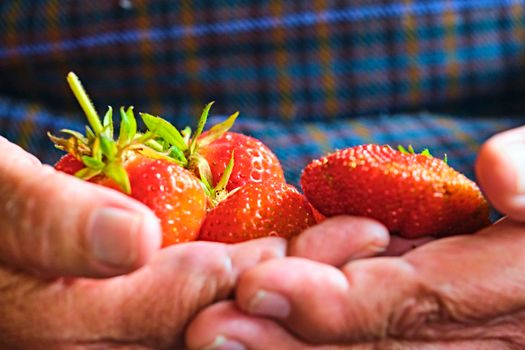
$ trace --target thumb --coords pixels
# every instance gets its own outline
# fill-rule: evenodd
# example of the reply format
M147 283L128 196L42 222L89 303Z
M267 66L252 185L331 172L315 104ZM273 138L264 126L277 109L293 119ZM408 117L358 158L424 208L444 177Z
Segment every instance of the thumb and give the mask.
M504 214L518 221L525 221L525 126L503 132L492 137L481 147L476 164L476 174L481 187L487 197L494 207Z
M118 192L79 180L73 177L56 171L50 166L40 164L37 159L17 146L0 137L0 154L4 157L0 161L0 261L12 267L52 276L109 277L129 272L143 265L160 246L161 238L160 226L156 217L149 209L140 203Z

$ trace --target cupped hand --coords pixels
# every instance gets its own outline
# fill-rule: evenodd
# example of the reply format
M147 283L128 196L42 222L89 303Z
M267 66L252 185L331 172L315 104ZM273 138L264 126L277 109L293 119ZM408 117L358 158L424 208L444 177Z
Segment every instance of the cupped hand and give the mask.
M216 243L194 242L159 250L161 237L158 220L147 207L115 191L85 182L55 171L52 167L43 165L35 158L17 146L0 137L0 206L0 349L169 349L182 347L182 331L194 314L206 305L229 296L239 273L262 260L285 256L286 245L283 239L274 238L230 246Z
M264 263L249 270L241 277L236 292L236 302L224 302L209 307L198 316L188 329L187 340L190 349L200 349L207 344L226 344L232 349L401 349L405 350L418 349L462 349L525 349L525 222L525 190L523 166L525 162L525 127L494 136L480 150L476 169L482 188L489 199L506 217L495 224L473 235L459 236L433 241L397 257L382 257L352 261L339 268L313 261L293 257Z
M42 279L33 275L0 266L0 349L21 350L38 350L43 349L70 350L115 349L138 350L183 349L183 331L190 319L202 308L216 301L230 297L238 275L246 269L264 260L283 257L286 249L285 240L278 238L267 238L235 245L206 242L193 242L173 246L160 250L144 267L126 275L103 279L67 278Z
M161 232L158 221L152 212L144 205L120 193L86 182L56 171L50 166L41 164L36 158L0 136L0 153L2 157L0 161L0 262L13 268L31 272L43 276L64 276L109 277L133 271L146 263L160 247L161 239Z
M279 349L299 349L318 348L314 344L335 344L352 349L393 349L508 349L525 347L525 314L523 310L525 306L525 227L509 220L505 220L475 235L447 238L424 245L400 257L383 257L353 261L338 269L325 264L292 257L264 263L246 272L240 279L236 295L238 303L222 303L211 307L198 316L188 331L188 343L191 349L197 349L218 339L231 339L246 345L246 349L266 349L279 344Z

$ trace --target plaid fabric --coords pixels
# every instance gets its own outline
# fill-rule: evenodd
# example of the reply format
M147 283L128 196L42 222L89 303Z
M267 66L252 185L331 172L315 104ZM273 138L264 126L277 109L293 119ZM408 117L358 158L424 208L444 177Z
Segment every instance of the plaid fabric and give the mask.
M410 115L405 114L371 117L361 117L333 122L314 122L290 123L279 121L264 121L257 119L239 118L233 130L253 136L261 140L274 151L282 163L287 180L298 187L301 172L305 165L314 159L334 150L365 143L373 143L397 145L413 145L417 151L428 147L434 155L440 157L447 153L450 165L474 179L473 166L476 153L481 143L495 133L523 124L523 118L480 117L474 118L455 118L445 115L432 115L424 113ZM0 130L4 130L4 136L25 148L45 162L50 163L54 162L64 153L53 148L45 132L49 130L56 133L59 129L66 128L82 131L85 122L51 112L41 106L33 104L28 105L19 101L0 98ZM214 116L209 119L210 125L224 119L219 116Z
M425 110L469 113L523 110L523 99L515 98L523 94L525 42L525 0L352 0L272 1L220 0L216 1L74 0L2 0L0 8L0 92L20 98L28 98L65 111L77 110L63 80L68 70L74 70L80 75L98 105L133 104L139 109L179 118L186 117L205 103L216 99L215 110L222 115L237 110L251 117L280 120L327 120L373 114Z
M520 124L520 118L478 117L482 115L502 116L524 111L523 89L525 80L525 0L464 0L242 1L168 1L3 0L0 5L0 97L0 134L28 149L46 162L54 162L60 154L52 148L44 132L67 128L82 130L84 122L64 80L71 69L78 73L101 112L106 106L135 105L135 109L165 116L180 126L193 125L205 102L216 100L212 113L223 116L240 109L241 116L236 129L261 139L271 147L282 161L289 181L297 184L301 168L311 159L332 150L366 142L413 145L417 148L429 147L436 155L447 153L453 166L471 176L475 152L482 141L494 133Z

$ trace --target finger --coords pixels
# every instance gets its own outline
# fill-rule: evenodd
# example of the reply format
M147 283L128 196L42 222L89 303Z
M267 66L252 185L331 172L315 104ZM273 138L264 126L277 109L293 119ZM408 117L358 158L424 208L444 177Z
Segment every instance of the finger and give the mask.
M221 349L242 350L248 349L255 350L278 349L282 350L309 349L314 348L300 341L299 341L276 323L268 319L259 318L248 315L238 310L234 303L230 301L225 301L211 306L197 316L190 325L186 333L186 344L189 350L217 350ZM315 349L322 349L318 347Z
M48 166L42 166L30 155L4 139L0 139L0 152L3 158L0 164L0 261L14 267L48 275L99 277L113 276L131 271L143 265L160 246L161 234L158 220L147 207L118 192L85 182L68 175L58 172Z
M262 262L284 257L286 250L286 240L272 237L231 245L208 242L192 242L174 246L161 250L151 263L134 273L132 282L127 284L124 307L136 310L135 315L141 315L133 319L124 319L118 315L114 315L117 321L116 330L127 336L146 338L156 337L160 330L169 339L183 340L183 331L191 319L205 306L228 297L232 294L238 279L246 270ZM151 315L158 315L159 321L145 324ZM173 348L181 348L181 344L177 344ZM103 329L96 329L93 334L97 333ZM94 320L98 316L91 314ZM151 348L169 348L158 346ZM115 286L111 289L123 288Z
M292 239L289 246L289 255L293 256L302 257L336 266L340 266L352 259L367 257L375 255L385 250L389 241L389 233L385 226L378 222L372 219L362 217L342 216L337 216L325 220L321 223L310 228Z
M240 278L236 293L238 305L244 311L253 315L272 317L303 339L315 343L334 342L369 341L377 339L383 336L382 320L376 315L377 309L385 312L384 307L399 300L413 284L411 268L399 258L379 258L358 260L349 264L359 266L350 275L330 266L299 258L288 258L283 260L269 261L248 271ZM368 304L371 300L384 305ZM384 300L378 299L379 294Z
M233 245L207 242L193 242L172 246L158 251L150 262L143 268L121 277L105 279L57 279L53 281L45 281L27 274L17 273L0 268L0 344L10 349L48 349L77 348L80 344L99 349L119 348L123 347L157 349L182 349L183 331L192 317L204 307L231 294L239 274L265 260L284 257L287 242L278 238L266 238ZM67 324L67 332L63 331Z
M374 341L390 338L409 341L450 340L484 340L513 338L525 324L525 317L521 311L525 302L525 278L522 272L525 267L525 252L522 248L525 243L524 226L508 220L504 220L475 235L454 237L435 241L412 251L401 258L377 258L354 261L344 266L341 271L326 265L295 258L266 262L245 273L240 280L237 290L238 307L251 314L272 317L296 334L311 342L339 342ZM503 316L502 322L490 322Z
M232 301L226 301L212 305L197 315L188 328L186 334L186 342L188 350L217 350L221 349L242 350L246 349L257 350L275 349L290 350L300 349L311 350L372 350L376 349L389 350L497 350L510 350L514 348L509 344L499 340L481 341L473 341L419 342L390 340L386 339L369 343L315 345L303 342L274 322L266 318L261 318L248 315L240 311Z
M476 164L476 174L481 187L489 200L500 212L516 220L525 221L525 126L497 134L483 144L479 152Z
M400 256L420 246L428 243L436 239L433 237L427 236L414 239L409 239L398 236L391 236L389 244L385 252L380 255L387 256Z

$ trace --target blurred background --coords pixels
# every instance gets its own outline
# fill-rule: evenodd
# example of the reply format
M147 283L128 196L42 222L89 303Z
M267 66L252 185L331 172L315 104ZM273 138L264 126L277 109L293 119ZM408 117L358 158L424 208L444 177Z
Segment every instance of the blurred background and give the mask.
M32 152L45 162L54 163L60 154L47 139L46 132L67 128L83 130L84 118L66 83L66 74L72 70L79 75L100 113L110 105L116 107L134 105L136 110L165 117L181 128L194 125L205 103L215 100L212 112L216 121L236 111L241 113L235 130L260 138L281 158L288 181L297 185L301 170L310 160L333 150L363 143L411 144L418 150L428 147L435 156L448 155L449 163L472 178L475 155L480 144L492 134L525 123L525 0L393 0L231 1L39 0L3 0L0 4L0 134Z

